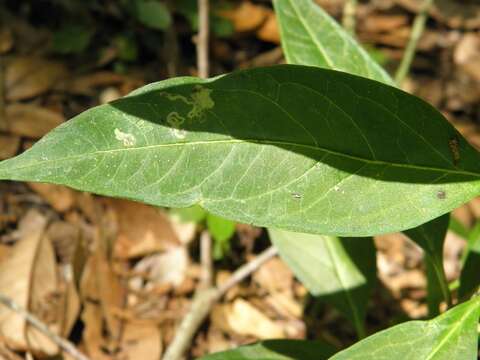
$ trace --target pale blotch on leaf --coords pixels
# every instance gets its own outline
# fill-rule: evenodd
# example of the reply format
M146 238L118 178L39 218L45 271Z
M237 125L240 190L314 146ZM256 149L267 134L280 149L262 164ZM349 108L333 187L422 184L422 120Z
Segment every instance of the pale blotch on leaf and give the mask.
M211 97L212 90L201 86L197 85L191 94L188 98L182 95L163 92L160 94L171 101L181 101L191 107L190 111L184 116L175 111L168 114L166 120L167 124L172 128L171 133L178 138L184 138L186 135L186 131L180 128L187 118L191 120L197 119L201 121L203 118L206 111L213 108L216 105Z
M129 133L125 133L120 130L117 127L114 131L115 137L117 140L122 142L123 144L123 146L127 147L134 146L136 142L136 139L134 135Z

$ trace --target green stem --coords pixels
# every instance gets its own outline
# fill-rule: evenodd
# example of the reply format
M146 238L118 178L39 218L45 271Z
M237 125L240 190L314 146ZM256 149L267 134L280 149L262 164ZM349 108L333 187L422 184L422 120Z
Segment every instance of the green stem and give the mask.
M452 306L452 300L451 293L449 289L449 285L446 276L443 266L443 263L441 259L439 259L433 255L426 254L430 261L434 271L442 293L444 299L447 304L448 309Z
M406 48L400 65L396 73L395 78L396 83L400 86L403 82L410 69L416 50L418 42L420 38L423 33L428 15L428 11L433 4L434 0L425 0L420 9L414 21L409 41Z

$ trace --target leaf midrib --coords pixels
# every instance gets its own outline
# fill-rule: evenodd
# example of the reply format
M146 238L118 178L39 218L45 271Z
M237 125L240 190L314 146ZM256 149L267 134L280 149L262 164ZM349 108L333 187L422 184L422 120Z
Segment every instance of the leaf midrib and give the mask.
M480 304L480 298L477 298L472 306L472 309L468 310L459 320L455 325L451 327L449 331L443 336L440 342L436 345L432 351L425 360L432 360L436 354L440 351L447 341L454 335L465 320L467 318L471 315L472 312L477 311Z
M162 148L185 146L205 145L228 144L245 144L249 143L261 145L268 145L290 147L295 147L319 151L343 158L357 161L372 165L383 166L387 166L415 170L439 172L448 175L462 175L480 178L480 173L478 173L462 170L453 170L449 169L418 165L390 162L379 160L366 159L358 156L347 154L314 145L295 143L286 141L253 139L223 139L219 140L198 141L175 143L160 144L105 150L98 150L94 152L86 153L48 160L39 161L35 161L35 163L14 168L16 170L39 166L50 163L73 160L85 157L91 155L96 155L109 154L133 151L141 151ZM0 179L2 177L0 168ZM7 159L6 163L10 162Z

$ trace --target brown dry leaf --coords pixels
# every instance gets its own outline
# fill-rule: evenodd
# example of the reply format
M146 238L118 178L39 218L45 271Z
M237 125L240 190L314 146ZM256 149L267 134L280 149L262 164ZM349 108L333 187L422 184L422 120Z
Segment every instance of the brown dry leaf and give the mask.
M55 221L49 225L49 226L45 235L49 238L55 249L55 253L56 253L59 259L60 263L65 264L71 263L75 249L80 238L80 229L76 226L64 221Z
M101 316L105 321L105 325L110 339L119 339L121 331L121 321L115 315L116 309L124 306L126 292L121 283L117 275L113 272L111 263L107 259L101 246L97 246L97 248L87 261L82 276L80 289L82 298L90 301L94 301L100 305ZM91 328L96 329L96 325Z
M271 42L276 44L280 44L280 34L278 25L274 11L270 11L264 23L261 27L256 33L258 38L264 41Z
M59 329L56 314L56 303L55 299L57 282L55 259L53 248L47 238L43 236L47 221L45 217L35 210L30 210L18 225L21 238L15 245L9 257L0 263L0 292L44 321L54 333L58 333ZM27 324L23 317L5 307L0 307L0 334L10 348L17 350L30 351L34 353L53 355L58 352L58 347L48 338L37 330Z
M54 209L59 212L64 212L70 209L73 205L75 201L75 191L63 186L43 183L28 183L28 186L37 193Z
M455 49L454 54L454 60L457 65L466 73L474 79L480 83L480 36L475 33L466 33L461 39L458 43Z
M212 320L220 329L230 329L239 335L248 336L253 336L259 339L286 338L282 326L272 320L255 307L248 302L242 299L236 299L232 304L215 307L216 309L212 315ZM222 322L224 324L218 324Z
M269 13L269 9L263 6L254 4L249 1L245 1L235 8L231 10L226 10L219 12L219 15L224 17L232 22L236 31L241 32L252 31L256 29L263 24L267 17Z
M8 105L6 108L6 115L9 131L14 134L35 139L40 138L53 129L63 123L65 119L63 115L49 109L29 104L22 104L21 103Z
M125 259L137 257L174 248L179 245L179 241L167 216L162 210L140 203L124 200L111 199L107 202L114 208L118 221L118 235L114 247L114 255L116 258Z
M372 32L373 33L394 31L398 28L403 27L408 25L409 21L408 17L404 15L396 15L374 14L369 14L364 17L362 22L360 26L360 31Z
M280 258L277 257L270 260L266 263L261 266L253 275L253 280L261 287L271 293L276 292L290 292L292 289L294 277L292 272L289 268Z
M107 87L112 86L116 86L121 84L126 80L125 76L116 73L104 71L100 71L95 73L75 78L69 83L66 90L73 94L90 95L94 95L97 88Z
M87 300L84 303L84 309L82 313L82 321L84 322L85 326L83 333L83 342L85 345L86 351L92 359L101 360L111 360L111 357L108 356L101 350L106 348L106 342L103 335L103 320L101 308L99 305Z
M41 94L51 89L54 85L67 76L67 71L64 65L60 63L49 61L45 59L33 57L16 57L12 62L7 65L5 76L5 86L6 98L11 101L28 99Z
M285 318L290 318L296 319L301 318L303 313L303 309L301 305L293 299L292 294L281 293L277 292L270 295L265 298L265 302L269 305L280 315Z
M122 336L120 352L116 356L116 358L124 360L135 360L139 359L144 360L157 360L161 358L162 350L162 338L160 330L157 326L150 324L143 324L127 323Z
M162 253L145 257L136 264L134 270L139 273L143 273L148 274L148 279L153 282L152 286L162 284L171 284L175 287L178 287L184 283L189 263L189 259L187 250L184 246L179 246Z
M10 158L14 156L17 152L20 145L20 137L13 135L1 135L0 133L0 160L2 160Z

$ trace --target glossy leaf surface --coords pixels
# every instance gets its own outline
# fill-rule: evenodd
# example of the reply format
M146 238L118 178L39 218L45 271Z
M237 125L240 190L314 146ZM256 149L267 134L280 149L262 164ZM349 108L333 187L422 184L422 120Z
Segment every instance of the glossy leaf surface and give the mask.
M270 238L279 251L281 257L289 266L297 277L307 288L312 294L322 300L335 306L353 323L360 338L365 336L364 322L370 291L374 285L376 277L376 250L373 243L373 239L342 238L290 232L279 230L269 229Z
M280 340L270 340L251 345L242 346L232 350L212 354L201 358L201 360L255 360L259 359L266 360L325 360L335 352L333 347L329 345L319 341Z
M377 64L359 44L337 22L312 0L273 0L280 27L282 46L288 63L294 64L315 66L342 71L362 76L394 86L394 82L381 66Z
M294 65L283 65L242 71L206 81L192 78L178 78L147 86L120 100L88 110L55 130L22 155L0 163L0 179L35 181L62 184L86 191L117 197L123 197L160 206L183 207L198 203L214 214L240 222L304 232L350 236L366 236L414 227L451 210L479 193L480 156L436 110L418 98L381 83L334 71ZM455 163L449 143L452 138L457 139L460 160Z
M432 320L428 321L410 321L393 327L375 334L357 343L332 357L331 360L361 360L368 359L383 360L398 359L421 360L477 360L477 344L478 340L477 327L480 309L480 299L478 297L468 302L461 304Z

